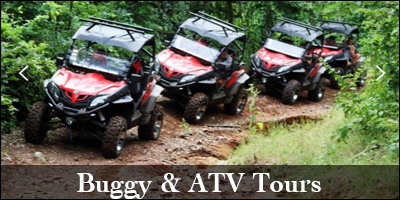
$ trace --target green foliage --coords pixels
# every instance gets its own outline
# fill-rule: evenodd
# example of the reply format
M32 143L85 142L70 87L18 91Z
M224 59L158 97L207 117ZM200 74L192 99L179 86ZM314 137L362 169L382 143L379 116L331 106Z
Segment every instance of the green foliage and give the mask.
M255 105L257 96L260 92L255 88L253 84L250 84L250 86L247 90L250 94L250 100L249 109L250 117L250 121L248 126L250 131L250 134L255 134L257 131L257 127L260 131L261 130L263 129L263 125L259 123L256 123L256 117L259 113L259 111L256 111L256 107L257 108Z
M360 134L364 136L363 141L367 146L376 144L390 150L394 155L398 156L399 152L399 105L398 101L399 97L399 70L398 66L399 62L399 31L398 22L399 6L399 2L379 2L379 4L371 2L364 2L356 7L354 12L362 14L363 18L361 29L368 33L368 37L362 38L360 42L362 46L362 54L367 58L365 65L370 67L373 74L365 91L349 92L342 92L338 98L338 106L343 108L347 116L352 117L341 129L340 140L345 140L349 134ZM375 80L382 74L375 66L382 68L386 73L379 81Z
M9 15L2 11L2 22L1 51L2 55L1 66L1 105L2 109L1 113L2 123L1 122L2 130L8 132L15 124L17 119L18 111L24 111L23 109L28 107L33 102L43 97L42 80L49 77L51 74L51 68L47 68L54 63L47 56L48 44L46 43L37 43L32 40L25 40L24 36L26 28L37 21L33 20L23 25L17 25ZM30 81L26 81L18 74L26 65L28 67L24 74Z
M184 118L182 118L182 122L180 123L179 127L183 128L186 133L190 133L191 132L190 125L190 124L186 122Z

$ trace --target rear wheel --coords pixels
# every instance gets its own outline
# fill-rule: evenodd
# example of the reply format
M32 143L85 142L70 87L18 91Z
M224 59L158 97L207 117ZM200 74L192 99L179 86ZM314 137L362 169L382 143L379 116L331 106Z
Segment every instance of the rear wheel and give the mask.
M326 79L322 77L321 77L319 81L318 81L315 89L309 91L308 94L309 99L310 99L317 102L318 101L319 101L323 98L325 91L325 85Z
M152 112L151 111L151 116L150 121L146 124L138 127L138 133L139 139L144 140L157 140L160 134L163 123L163 110L161 106L156 104Z
M42 143L43 139L44 139L49 128L50 114L47 103L41 102L37 102L32 105L32 106L30 111L27 116L26 120L26 124L24 132L25 140L29 143L38 144Z
M287 85L284 89L282 97L284 105L285 104L290 105L294 104L297 100L300 94L301 86L300 82L296 80L290 80Z
M204 116L208 106L208 96L203 93L200 92L195 94L192 97L189 101L185 109L184 116L184 118L188 123L195 124L199 123Z
M103 143L102 147L103 155L106 158L115 158L119 156L124 145L125 141L126 134L127 128L127 123L126 119L120 116L115 116L110 119L106 130L104 134Z
M329 78L330 82L330 86L335 89L340 89L339 80L335 78L335 74L339 74L337 75L342 76L344 75L344 69L340 67L335 67L335 73L332 73Z
M366 76L367 78L366 73L366 71L363 71L360 75L360 77L358 78L356 83L357 87L364 87L366 82Z
M225 112L231 115L238 115L242 113L246 105L247 101L248 95L244 87L242 86L241 86L235 95L233 99L230 103L224 105L224 108Z

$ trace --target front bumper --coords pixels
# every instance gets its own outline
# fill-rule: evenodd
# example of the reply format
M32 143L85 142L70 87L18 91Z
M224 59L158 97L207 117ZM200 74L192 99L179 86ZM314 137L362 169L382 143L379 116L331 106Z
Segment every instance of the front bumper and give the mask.
M46 93L49 100L49 106L53 108L57 115L68 116L82 121L87 120L88 120L96 114L94 113L106 107L111 103L106 103L102 105L93 108L87 109L89 108L81 108L77 109L64 104L63 102L59 102L57 103L54 99L49 93L47 89L46 88Z
M179 81L169 80L168 80L164 78L162 76L158 82L162 87L167 88L178 88L183 87L194 84L195 83L194 81L179 83Z

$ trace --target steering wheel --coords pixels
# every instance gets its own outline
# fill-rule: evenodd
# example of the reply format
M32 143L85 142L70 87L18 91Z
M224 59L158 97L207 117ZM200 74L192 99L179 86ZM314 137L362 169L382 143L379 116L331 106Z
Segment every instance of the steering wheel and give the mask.
M80 62L88 62L89 58L89 52L84 46L82 49L81 47L78 51L77 56L77 61Z

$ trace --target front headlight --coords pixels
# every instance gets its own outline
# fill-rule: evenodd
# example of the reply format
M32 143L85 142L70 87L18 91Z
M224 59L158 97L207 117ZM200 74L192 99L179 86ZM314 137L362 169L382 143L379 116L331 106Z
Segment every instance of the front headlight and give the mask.
M91 104L90 102L90 107L94 107L100 104L100 105L105 103L105 102L109 96L110 95L103 95L105 96L100 96L92 100Z
M161 66L160 62L156 57L154 65L154 69L156 73L157 74L160 70Z
M53 82L49 82L51 83L48 83L47 88L48 86L48 90L51 96L53 96L56 101L59 101L60 94L60 90L58 86Z
M193 79L197 76L193 75L186 75L188 76L185 76L178 82L181 83L193 81Z
M334 56L329 56L324 59L325 61L326 62L332 59L333 57Z
M277 73L279 73L287 70L292 66L282 66L278 69Z
M253 59L254 63L258 66L260 65L261 61L260 57L258 55L254 54Z

